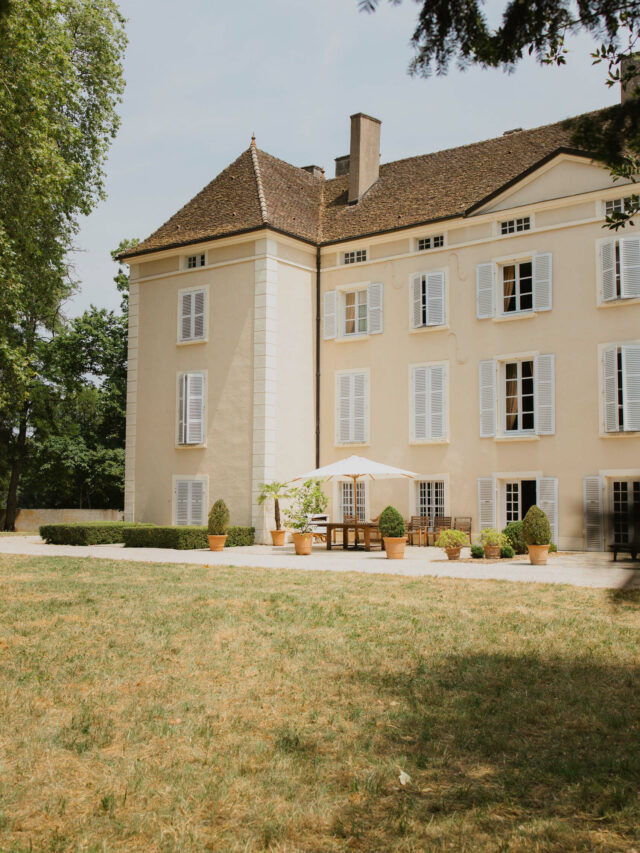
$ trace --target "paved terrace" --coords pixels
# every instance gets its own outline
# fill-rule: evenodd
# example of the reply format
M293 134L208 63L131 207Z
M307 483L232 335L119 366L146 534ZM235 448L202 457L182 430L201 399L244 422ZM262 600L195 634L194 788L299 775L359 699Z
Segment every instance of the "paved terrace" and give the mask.
M441 549L430 547L407 547L404 561L388 560L383 552L345 551L338 549L327 552L324 545L315 545L311 555L306 557L295 556L293 544L277 548L264 545L230 548L221 553L202 550L183 551L152 548L126 548L122 545L71 546L47 545L37 536L0 536L0 554L83 557L146 562L196 564L211 567L218 565L275 569L297 569L313 571L360 572L379 574L503 580L518 582L537 582L612 589L640 588L640 564L624 560L614 563L608 553L564 552L550 556L547 566L531 566L527 557L497 562L474 561L464 562L449 562ZM463 549L462 558L469 557L469 549Z

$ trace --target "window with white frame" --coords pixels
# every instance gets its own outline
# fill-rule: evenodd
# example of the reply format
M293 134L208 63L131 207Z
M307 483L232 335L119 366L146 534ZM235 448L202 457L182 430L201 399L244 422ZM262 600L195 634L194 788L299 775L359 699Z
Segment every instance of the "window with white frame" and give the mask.
M602 358L604 409L604 428L607 433L640 431L640 344L608 345L603 349Z
M428 517L432 524L435 517L441 517L445 515L445 500L444 481L438 480L434 481L418 481L416 486L417 490L417 501L418 515L422 517Z
M614 544L626 544L640 539L640 479L612 479L610 486L610 503L612 515L613 539Z
M443 363L411 365L410 377L411 421L410 440L414 442L423 441L442 441L448 439L447 430L448 365Z
M340 510L341 520L356 517L359 522L364 522L367 520L366 499L366 483L360 479L355 482L355 504L354 501L354 481L345 481L339 483L340 495Z
M205 525L206 483L204 479L174 478L174 524L179 525Z
M426 251L444 246L444 235L442 234L423 238L418 238L417 243L417 251Z
M206 260L205 252L193 255L187 256L186 263L187 269L193 269L205 266Z
M412 276L411 283L411 324L413 329L444 325L446 317L446 296L445 275L442 271L427 273L422 273Z
M626 237L613 240L604 240L600 246L600 263L601 297L602 301L607 302L640 297L640 237Z
M181 291L179 297L179 338L180 342L204 340L206 336L206 314L207 292L205 288L197 290Z
M365 262L367 259L367 249L363 249L359 250L348 251L343 254L343 264L348 265L352 264Z
M366 334L368 329L368 311L367 288L363 288L355 290L343 292L343 336Z
M517 475L503 478L490 477L479 478L477 482L478 492L478 516L480 531L489 527L503 527L507 522L521 520L530 506L537 504L548 517L552 534L552 542L558 545L558 477L540 476L535 479L521 478ZM501 503L497 500L501 497Z
M532 359L523 361L507 362L503 365L504 387L504 430L506 434L517 433L534 432L535 425L534 404L534 363Z
M383 318L384 288L382 282L371 282L364 285L342 290L325 291L323 298L323 336L325 340L379 334L383 333Z
M368 442L368 421L369 411L368 388L368 373L364 371L340 373L336 374L336 444L361 444Z
M205 399L205 374L200 372L178 374L178 445L200 445L204 443Z
M553 272L552 255L548 253L536 253L527 258L486 262L478 264L476 268L476 315L478 319L489 319L496 315L496 303L498 307L497 313L503 317L518 313L551 311L552 307L552 284ZM498 285L496 288L496 271L498 275Z
M516 218L503 221L500 222L500 234L505 235L531 230L531 224L530 217L526 217Z
M632 205L632 197L623 197L625 198L620 198L609 200L605 202L605 215L610 216L616 213L622 213L628 211Z
M486 360L479 363L480 437L500 436L507 437L534 435L549 435L555 433L555 358L553 353L531 357Z
M524 312L533 310L533 265L531 260L504 264L500 269L502 293L502 312L506 314L514 312Z
M504 520L505 524L523 520L529 508L537 503L537 481L534 479L523 479L504 483Z

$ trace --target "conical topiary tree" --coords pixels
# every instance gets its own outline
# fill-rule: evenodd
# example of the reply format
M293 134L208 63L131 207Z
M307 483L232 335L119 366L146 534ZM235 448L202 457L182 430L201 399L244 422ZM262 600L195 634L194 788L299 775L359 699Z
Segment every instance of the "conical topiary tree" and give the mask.
M405 522L398 510L391 506L387 506L381 514L378 522L378 526L382 536L390 538L399 538L404 536L406 532Z
M551 527L547 515L536 505L532 505L524 517L522 529L523 537L527 545L547 545L551 544Z
M208 534L212 536L221 535L225 535L229 522L229 511L225 503L222 499L218 499L212 506L208 518Z

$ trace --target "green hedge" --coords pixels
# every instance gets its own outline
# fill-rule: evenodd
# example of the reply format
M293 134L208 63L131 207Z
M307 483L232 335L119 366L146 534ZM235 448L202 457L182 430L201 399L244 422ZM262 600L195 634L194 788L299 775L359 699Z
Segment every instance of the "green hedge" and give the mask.
M86 522L66 524L62 523L41 525L39 529L40 536L49 544L70 545L87 545L120 543L124 541L124 534L125 530L140 528L146 528L150 526L123 522Z
M193 526L161 526L146 528L129 528L124 533L125 547L169 548L178 550L199 549L208 549L207 527ZM255 532L253 527L236 527L227 528L226 547L253 545Z

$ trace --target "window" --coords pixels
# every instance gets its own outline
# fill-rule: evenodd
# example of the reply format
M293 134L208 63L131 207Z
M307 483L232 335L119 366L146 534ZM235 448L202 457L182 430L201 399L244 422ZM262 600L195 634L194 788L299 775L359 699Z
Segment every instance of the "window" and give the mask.
M517 263L508 264L501 267L502 288L502 307L503 313L521 312L533 310L533 266L532 261L525 261Z
M336 374L336 444L364 443L368 442L368 375L367 371Z
M555 358L553 353L515 360L490 360L479 362L480 437L487 437L499 435L503 437L522 435L550 435L555 433Z
M521 217L523 218L512 219L500 222L500 233L503 235L514 234L512 233L527 231L531 229L530 217Z
M204 443L205 382L205 377L203 373L185 373L179 375L178 426L178 445L200 445Z
M445 325L445 275L442 271L431 273L422 273L412 277L412 289L411 322L414 329L441 325Z
M640 344L633 345L607 346L603 351L604 432L613 433L617 432L640 431Z
M478 490L478 515L480 531L489 527L503 527L507 522L522 520L529 508L535 504L543 510L549 519L553 543L558 544L558 478L548 476L541 476L536 479L520 478L517 473L503 479L494 477L479 478L477 482ZM501 500L501 511L497 512L498 496Z
M367 260L367 251L363 249L364 250L359 250L349 251L344 253L343 262L346 265L364 262Z
M506 482L504 485L504 514L505 524L511 522L523 520L530 507L536 504L537 500L537 484L536 480L520 480L513 482Z
M613 535L613 544L625 544L640 538L640 480L613 480L611 484L611 500Z
M336 290L324 292L323 301L324 306L323 327L323 336L325 340L363 335L371 335L383 333L383 299L384 293L383 282L372 282L367 285L358 287L347 291Z
M418 251L425 251L445 246L444 245L444 234L429 237L417 239L417 247Z
M205 480L199 479L184 479L174 478L174 513L176 525L205 525Z
M193 255L187 257L187 269L193 269L205 266L205 253Z
M445 515L444 487L444 481L418 481L417 486L417 496L418 514L422 517L427 517L432 520L436 517L441 517Z
M192 291L181 291L179 298L179 308L180 312L179 323L179 342L204 340L206 335L206 289Z
M344 314L343 335L350 335L367 334L368 309L366 288L353 291L349 291L344 294Z
M601 297L604 302L640 297L640 238L634 237L628 237L603 242L601 246L600 257Z
M632 197L627 197L610 200L605 202L605 215L610 216L616 213L621 213L631 209Z
M447 365L442 363L436 364L415 365L411 367L410 382L411 418L410 441L441 441L447 439Z
M524 432L534 432L534 361L517 361L504 364L504 411L505 415L504 426L505 433Z
M340 505L341 519L343 520L348 517L352 518L356 516L359 522L364 522L367 520L366 501L366 486L365 482L357 479L356 484L355 499L355 508L354 505L354 483L351 481L340 482Z

